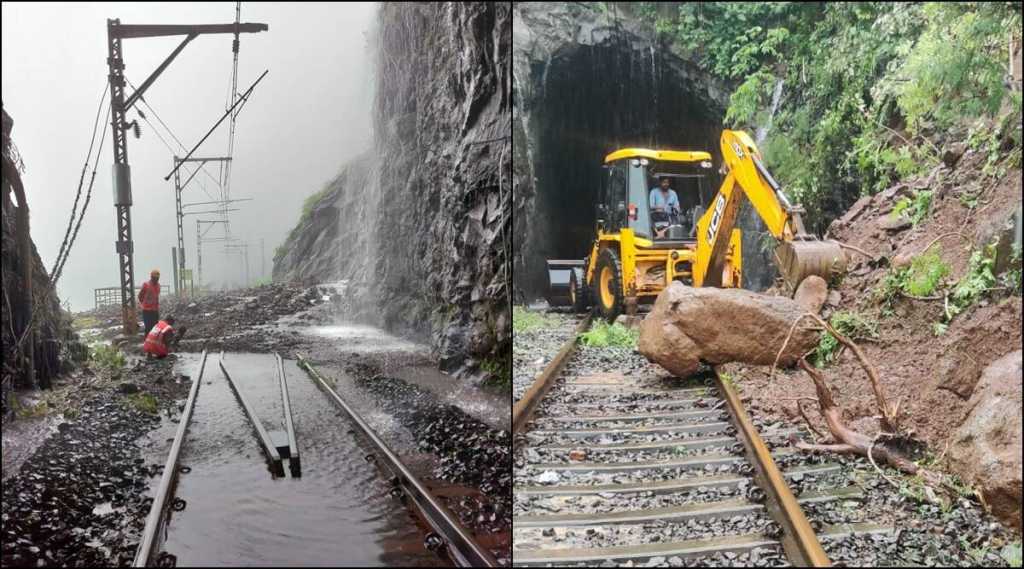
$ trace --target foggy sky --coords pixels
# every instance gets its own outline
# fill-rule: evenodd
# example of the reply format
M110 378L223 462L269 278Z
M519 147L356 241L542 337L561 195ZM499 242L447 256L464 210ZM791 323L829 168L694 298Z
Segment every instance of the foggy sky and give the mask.
M241 35L238 88L241 93L266 69L270 69L237 119L230 197L256 199L234 205L242 210L231 214L232 235L248 240L252 279L260 274L260 238L265 239L265 271L270 275L273 252L297 221L304 198L324 187L346 160L371 144L372 52L373 4L242 3L241 22L268 23L270 31ZM23 178L31 212L31 233L47 271L52 267L66 227L99 101L107 80L106 18L120 18L122 24L172 24L233 23L235 3L55 3L2 3L2 93L4 108L14 119L13 138L27 166ZM231 82L231 34L215 34L196 37L147 91L145 98L189 150L224 112ZM172 287L171 247L177 243L173 183L162 180L172 169L172 154L141 118L142 139L127 135L133 194L132 218L136 286L141 285L152 268L161 268L165 295ZM101 152L91 203L58 286L59 295L77 311L93 308L93 288L119 286L115 212L111 186L112 151L109 128ZM126 77L137 87L184 38L180 37L123 39ZM241 259L224 255L218 242L203 247L203 281L226 278L241 281ZM198 182L216 199L219 189L201 172L183 192L183 202L211 201ZM195 154L216 157L227 153L227 119ZM196 219L217 219L212 215L186 216L184 229L188 268L194 268ZM219 167L211 162L206 169L218 179ZM153 115L141 106L148 119L163 131ZM129 110L128 121L139 117ZM176 142L160 132L174 148Z

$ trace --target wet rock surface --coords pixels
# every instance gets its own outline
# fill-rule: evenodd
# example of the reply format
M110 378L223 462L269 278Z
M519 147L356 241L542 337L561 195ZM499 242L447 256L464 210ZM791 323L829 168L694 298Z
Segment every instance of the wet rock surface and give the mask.
M112 385L85 396L77 416L60 425L55 433L24 464L19 474L5 481L3 488L2 540L3 544L3 567L65 566L86 567L130 564L152 499L146 496L151 477L159 475L163 465L146 464L139 452L139 439L161 421L158 415L139 410ZM186 396L191 383L174 377L170 360L135 366L139 391L156 398L158 412L172 418L178 415L178 402Z
M442 364L450 371L508 370L511 328L508 300L511 275L507 269L512 244L510 118L511 3L446 3L380 6L377 67L386 71L376 74L375 148L346 166L283 246L287 253L275 259L274 279L351 279L365 321L393 332L413 331L428 338Z

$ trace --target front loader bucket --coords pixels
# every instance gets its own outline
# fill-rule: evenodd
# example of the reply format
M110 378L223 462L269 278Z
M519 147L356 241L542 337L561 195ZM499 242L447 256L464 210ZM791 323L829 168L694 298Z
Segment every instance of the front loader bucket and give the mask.
M573 300L570 293L570 280L575 274L577 285L582 284L582 272L585 261L579 260L547 260L547 271L549 284L546 297L550 306L554 307L573 306Z
M835 240L814 240L812 241L783 241L775 250L781 273L788 283L795 288L808 276L817 275L829 282L833 277L842 275L846 272L847 260L844 251Z

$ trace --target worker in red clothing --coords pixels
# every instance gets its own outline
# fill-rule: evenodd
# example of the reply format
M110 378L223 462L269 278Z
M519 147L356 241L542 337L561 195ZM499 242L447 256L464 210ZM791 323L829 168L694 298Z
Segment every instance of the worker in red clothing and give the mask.
M162 359L168 355L170 347L176 345L175 332L173 326L176 319L172 316L168 316L167 318L156 323L147 335L143 346L143 350L147 355L147 360L151 355Z
M156 325L159 320L159 301L160 287L159 280L160 274L159 270L155 269L151 273L151 279L143 284L138 297L141 306L144 326L143 333L144 337L148 335L152 328Z

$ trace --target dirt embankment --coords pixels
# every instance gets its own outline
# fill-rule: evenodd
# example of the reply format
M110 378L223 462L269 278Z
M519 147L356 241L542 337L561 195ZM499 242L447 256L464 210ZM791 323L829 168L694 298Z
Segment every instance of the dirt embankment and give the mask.
M935 468L948 468L947 453L955 449L958 431L977 404L971 401L983 372L992 362L1021 348L1022 303L1018 288L1014 294L1000 281L989 284L989 290L949 321L950 290L969 272L971 256L1008 229L1022 201L1020 167L993 176L984 172L986 156L967 150L962 157L919 177L912 178L874 196L862 197L844 216L831 224L829 236L869 253L873 259L851 250L850 271L832 294L825 316L841 311L858 315L877 325L877 335L858 342L877 368L890 403L898 403L901 424L927 445ZM733 374L755 413L801 422L796 399L816 396L812 382L799 370L783 370L770 381L768 368L729 364L725 369ZM880 431L877 419L879 412L865 373L853 354L843 353L823 371L851 427L872 435ZM948 269L933 291L915 298L901 290L892 295L891 279L898 269L907 267L926 250L937 254ZM932 200L917 225L899 219L900 201L913 200L916 191L932 191ZM803 405L812 423L827 434L815 404ZM954 472L969 480L976 477L969 471L953 468ZM1017 474L1017 524L1019 528L1019 478Z

